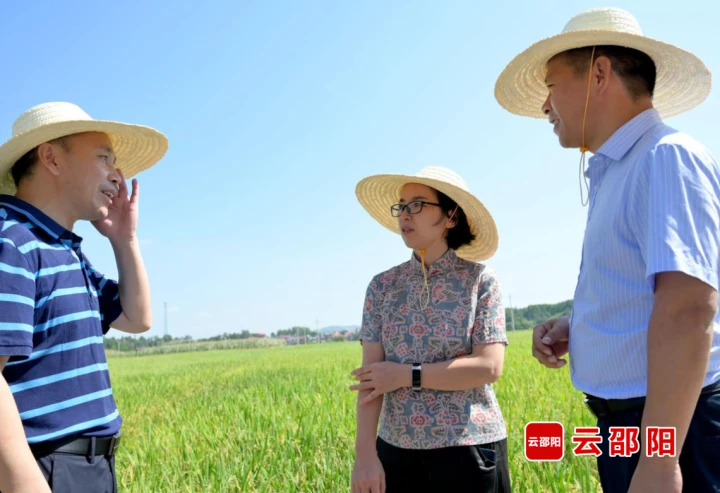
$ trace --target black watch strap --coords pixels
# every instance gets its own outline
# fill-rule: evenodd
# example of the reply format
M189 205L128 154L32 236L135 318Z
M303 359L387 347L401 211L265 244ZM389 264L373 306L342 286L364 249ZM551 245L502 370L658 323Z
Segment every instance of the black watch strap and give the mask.
M422 384L421 377L421 372L422 368L421 363L412 363L412 389L417 391L422 389L421 382Z

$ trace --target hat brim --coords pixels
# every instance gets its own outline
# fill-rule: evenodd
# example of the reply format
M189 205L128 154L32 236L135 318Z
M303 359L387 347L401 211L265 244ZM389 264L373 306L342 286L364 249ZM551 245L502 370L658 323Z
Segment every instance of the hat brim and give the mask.
M499 76L495 86L495 96L500 105L513 114L538 118L547 118L541 108L547 97L547 88L545 84L546 64L553 56L571 49L591 46L608 45L622 46L639 50L652 58L657 67L657 77L653 100L653 105L663 119L674 116L694 108L706 99L711 90L711 73L702 61L693 54L675 46L650 38L634 34L597 30L568 32L550 37L536 43L513 59Z
M369 214L384 227L397 234L401 234L397 219L391 215L390 208L399 199L402 187L407 184L414 183L423 184L441 192L454 200L465 213L472 233L477 237L471 244L460 247L455 253L460 257L470 261L477 262L488 259L494 255L498 247L498 233L494 219L480 200L466 190L439 180L429 178L397 174L381 174L368 177L360 181L356 187L356 195L360 203Z
M14 194L16 190L10 171L15 162L26 153L41 144L61 137L88 132L99 132L107 134L110 139L116 158L116 167L120 169L125 177L129 178L154 165L164 156L168 148L168 138L155 129L145 126L98 120L78 120L76 121L66 121L44 125L13 137L0 147L0 193Z

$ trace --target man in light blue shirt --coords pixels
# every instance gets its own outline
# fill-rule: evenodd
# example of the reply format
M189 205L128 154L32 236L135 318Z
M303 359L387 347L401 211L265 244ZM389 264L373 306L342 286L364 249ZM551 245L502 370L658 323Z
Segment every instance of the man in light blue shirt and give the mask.
M514 59L496 82L496 97L502 106L516 114L548 118L563 148L581 148L583 165L586 150L594 153L583 176L588 186L588 214L580 268L571 318L554 319L534 328L532 354L545 366L558 369L567 363L561 357L569 352L572 384L587 396L588 405L597 417L602 441L597 469L605 492L642 492L720 491L720 367L720 321L717 292L720 269L720 169L708 150L690 137L666 125L661 119L690 109L705 99L710 89L710 73L696 56L672 46L643 36L635 17L620 9L597 9L575 16L560 34L537 43ZM611 427L637 427L639 450L625 457L610 446ZM676 451L670 456L648 454L648 445L656 444L651 427L674 427Z

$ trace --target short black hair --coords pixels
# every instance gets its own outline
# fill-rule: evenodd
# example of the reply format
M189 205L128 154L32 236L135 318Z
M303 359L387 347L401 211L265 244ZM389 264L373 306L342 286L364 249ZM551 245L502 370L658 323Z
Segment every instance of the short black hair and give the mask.
M39 146L36 146L18 159L12 167L11 172L15 185L17 188L22 180L31 176L33 170L39 159L38 152ZM49 141L49 143L57 144L61 146L65 151L69 151L69 136L65 136Z
M457 211L454 216L455 226L447 230L446 241L449 248L456 250L465 245L469 244L477 238L471 231L470 226L465 213L462 208L458 207L456 202L446 195L441 192L436 190L440 207L448 218L454 212L457 206Z
M657 75L657 68L651 57L637 49L611 45L595 46L595 60L602 55L610 59L612 69L621 79L634 101L643 96L653 97ZM588 69L593 47L592 46L568 50L556 56L563 56L568 63L578 75L586 74Z

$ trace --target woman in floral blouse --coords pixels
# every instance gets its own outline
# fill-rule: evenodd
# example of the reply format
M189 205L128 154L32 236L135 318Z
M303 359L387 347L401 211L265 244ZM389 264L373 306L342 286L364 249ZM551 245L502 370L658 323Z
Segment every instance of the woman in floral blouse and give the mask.
M352 477L352 493L409 492L510 492L506 426L492 386L502 372L506 339L504 310L498 280L494 272L479 262L493 256L497 247L497 233L494 221L481 202L468 191L463 179L447 168L429 167L414 176L376 174L359 182L356 192L361 205L383 226L401 235L407 247L413 250L409 260L373 277L367 289L360 337L363 345L362 367L352 372L358 382L350 390L358 391L356 457Z

